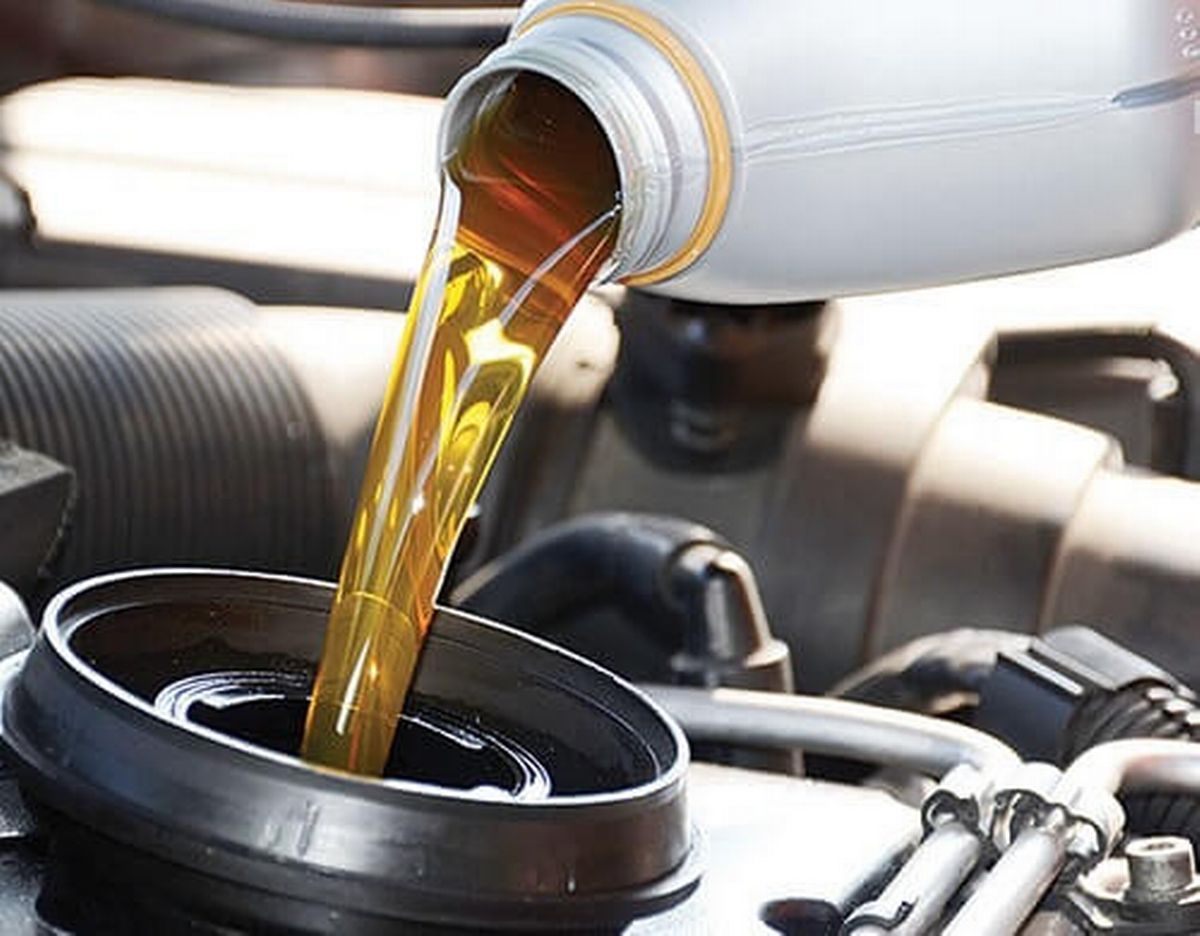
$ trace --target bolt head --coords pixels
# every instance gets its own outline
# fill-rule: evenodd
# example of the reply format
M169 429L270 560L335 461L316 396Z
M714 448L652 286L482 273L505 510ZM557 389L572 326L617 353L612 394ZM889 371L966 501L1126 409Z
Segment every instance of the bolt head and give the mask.
M1125 846L1125 854L1128 864L1130 886L1129 897L1134 900L1145 901L1159 901L1177 896L1192 886L1196 876L1194 852L1190 841L1185 838L1168 836L1133 839Z

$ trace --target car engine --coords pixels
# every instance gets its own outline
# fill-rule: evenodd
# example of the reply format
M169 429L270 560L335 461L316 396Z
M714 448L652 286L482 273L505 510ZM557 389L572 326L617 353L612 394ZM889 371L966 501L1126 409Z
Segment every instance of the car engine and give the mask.
M57 0L0 9L0 880L2 934L562 932L821 936L1200 933L1200 702L1196 609L1200 604L1200 230L1133 256L964 284L782 305L721 305L606 284L589 292L552 348L454 553L411 721L411 761L395 767L425 791L303 768L292 754L366 454L438 198L434 141L448 85L504 35L512 11L428 8L439 32L325 33L315 26L215 20L202 1L180 20L155 16L152 3ZM519 818L452 792L497 789L531 800ZM583 895L545 859L567 853L599 883Z

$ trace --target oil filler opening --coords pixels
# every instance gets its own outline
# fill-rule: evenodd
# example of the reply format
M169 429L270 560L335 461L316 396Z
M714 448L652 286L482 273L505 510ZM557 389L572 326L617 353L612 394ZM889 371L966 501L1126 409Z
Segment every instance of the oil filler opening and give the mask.
M330 585L292 578L201 570L150 570L91 579L65 591L49 605L34 647L0 667L0 730L26 795L89 855L94 847L107 874L172 889L172 898L253 931L308 930L308 921L335 913L351 933L409 921L472 932L495 929L612 931L684 899L695 888L701 866L686 807L687 744L678 728L638 691L590 663L499 625L440 611L383 780L315 767L294 756L333 590Z

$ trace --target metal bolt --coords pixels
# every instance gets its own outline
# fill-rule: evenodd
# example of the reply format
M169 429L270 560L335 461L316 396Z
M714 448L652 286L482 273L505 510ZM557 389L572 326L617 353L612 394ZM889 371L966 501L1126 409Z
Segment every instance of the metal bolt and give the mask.
M1162 836L1135 839L1126 846L1125 853L1128 864L1130 885L1129 898L1140 901L1153 901L1171 898L1192 886L1195 876L1195 859L1191 843L1187 838Z

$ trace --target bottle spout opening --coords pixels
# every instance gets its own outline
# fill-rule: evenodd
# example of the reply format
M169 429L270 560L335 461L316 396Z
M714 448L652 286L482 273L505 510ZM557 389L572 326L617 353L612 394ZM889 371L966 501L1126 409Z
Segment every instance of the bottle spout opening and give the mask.
M701 257L718 234L730 200L734 181L730 134L721 99L698 60L659 20L640 12L629 22L631 11L606 4L565 4L552 5L517 25L513 40L493 53L452 90L443 119L440 151L444 160L489 94L520 71L534 71L561 84L590 110L607 137L617 164L621 187L622 213L614 257L602 277L641 286L675 277Z

